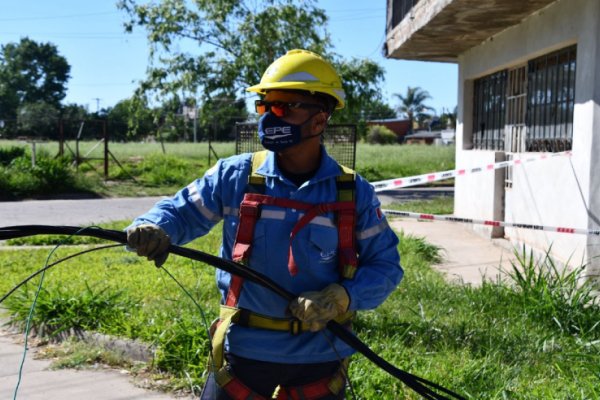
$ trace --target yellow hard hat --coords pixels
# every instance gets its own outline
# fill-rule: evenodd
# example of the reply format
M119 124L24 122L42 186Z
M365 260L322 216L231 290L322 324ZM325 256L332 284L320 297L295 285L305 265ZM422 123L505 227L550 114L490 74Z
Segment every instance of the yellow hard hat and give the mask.
M345 96L340 77L330 63L317 54L306 50L296 49L289 51L283 56L274 61L267 69L263 75L259 84L250 87L245 90L265 95L267 90L284 89L302 90L317 93L322 93L334 97L337 101L336 109L340 109L344 107L345 103Z

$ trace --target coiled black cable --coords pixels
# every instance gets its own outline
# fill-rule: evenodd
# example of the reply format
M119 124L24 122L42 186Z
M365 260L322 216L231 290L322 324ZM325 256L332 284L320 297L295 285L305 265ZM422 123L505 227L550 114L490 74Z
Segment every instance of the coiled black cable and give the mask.
M397 368L374 352L363 342L351 332L336 322L330 320L327 324L327 329L379 367L401 381L410 388L427 400L447 400L454 399L467 400L458 394L435 383ZM278 285L275 281L255 271L235 262L195 250L174 245L170 245L168 252L205 263L258 284L272 291L288 301L294 300L297 296ZM30 225L0 227L0 240L44 234L75 235L89 236L125 244L127 240L125 232L94 227L86 228L67 226ZM433 390L434 389L445 394L441 394Z

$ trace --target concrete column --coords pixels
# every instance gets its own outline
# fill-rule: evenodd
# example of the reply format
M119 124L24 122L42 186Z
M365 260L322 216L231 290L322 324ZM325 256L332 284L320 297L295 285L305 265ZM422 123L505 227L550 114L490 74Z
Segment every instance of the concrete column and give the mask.
M598 173L600 166L600 39L600 2L591 2L595 5L589 10L591 15L592 27L585 39L589 46L590 51L595 53L592 58L590 67L592 71L589 84L592 89L589 107L591 112L591 140L589 190L588 217L588 229L600 229L600 173ZM600 236L588 236L587 245L588 265L585 272L597 283L600 289Z

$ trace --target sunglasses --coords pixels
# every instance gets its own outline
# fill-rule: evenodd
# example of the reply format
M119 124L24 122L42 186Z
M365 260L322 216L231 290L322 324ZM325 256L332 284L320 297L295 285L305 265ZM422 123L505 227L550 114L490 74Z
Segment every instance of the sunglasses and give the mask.
M301 108L303 109L318 108L322 109L324 107L319 104L306 103L300 102L286 102L276 101L270 102L262 100L255 100L255 109L259 116L261 116L268 111L270 111L276 116L280 118L284 117L288 115L291 109L297 109Z

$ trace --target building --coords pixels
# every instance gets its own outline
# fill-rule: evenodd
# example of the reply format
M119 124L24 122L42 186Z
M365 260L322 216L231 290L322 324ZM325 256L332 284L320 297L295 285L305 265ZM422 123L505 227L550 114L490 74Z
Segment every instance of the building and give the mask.
M405 144L422 144L431 145L441 140L441 131L435 131L421 130L405 136Z
M554 157L505 169L462 176L456 179L454 209L456 216L559 227L600 230L600 0L388 0L385 53L390 58L450 62L457 63L459 68L458 116L456 134L456 163L459 168L476 167L499 161L537 156L543 152L572 151L572 156ZM507 237L515 246L525 245L538 252L550 251L556 260L575 265L586 263L587 275L600 275L600 237L593 235L566 234L535 230L479 226L473 226L480 234L490 237Z
M405 136L405 141L403 141L407 144L415 144L438 145L449 145L454 144L454 129L446 129L441 131L437 130L432 131L426 130L420 130L413 133Z
M399 143L405 142L404 141L405 136L409 133L410 129L410 120L406 119L380 119L376 120L371 120L367 122L367 126L375 126L380 125L386 127L396 134Z

